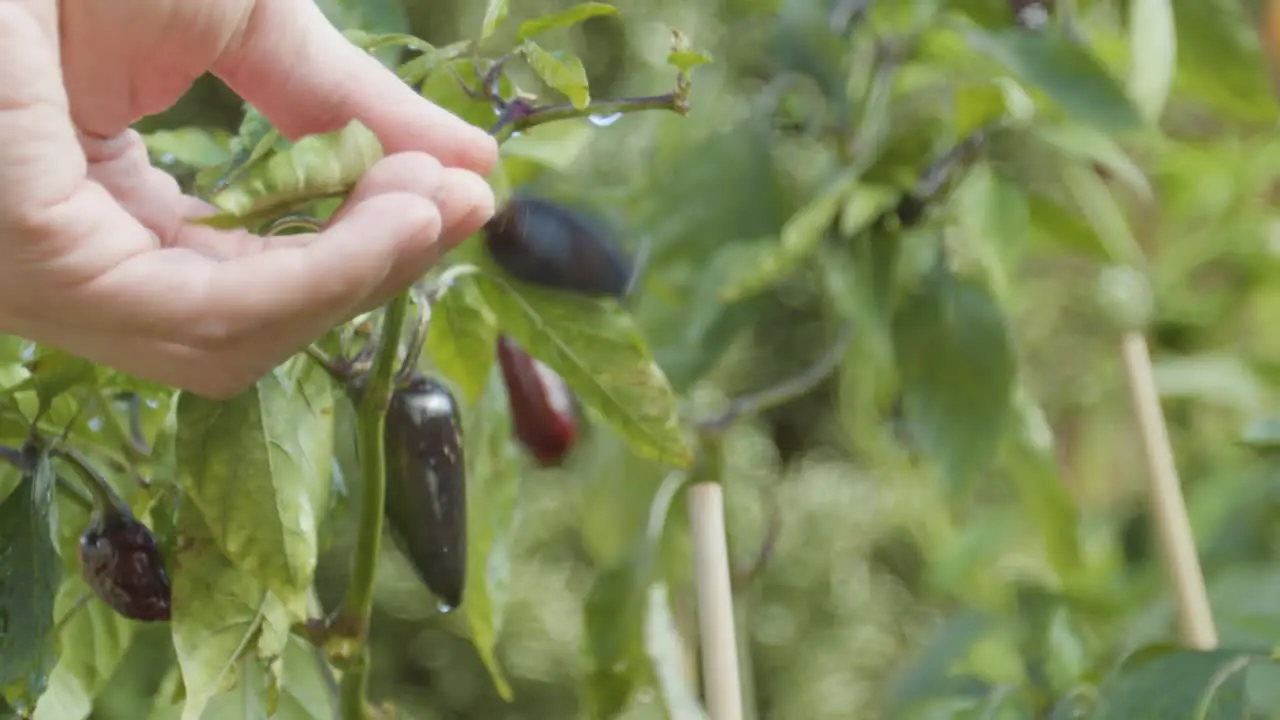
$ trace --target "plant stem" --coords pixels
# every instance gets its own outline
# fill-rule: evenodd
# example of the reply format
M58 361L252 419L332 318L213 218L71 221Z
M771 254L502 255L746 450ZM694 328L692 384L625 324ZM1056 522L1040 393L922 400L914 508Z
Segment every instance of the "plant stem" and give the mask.
M392 380L398 355L400 339L410 300L408 291L398 294L386 307L381 343L371 372L360 399L358 411L358 449L363 487L360 523L351 579L339 619L344 628L355 628L359 646L351 663L344 673L341 685L341 707L343 720L360 720L365 717L365 699L371 663L367 643L378 559L380 555L386 487L386 465L383 445L386 409L394 389Z
M1203 576L1154 377L1149 350L1145 337L1139 330L1125 332L1122 343L1123 353L1136 420L1140 430L1149 471L1150 500L1158 531L1158 539L1174 591L1180 640L1189 648L1203 650L1215 648L1218 638Z
M79 477L82 485L91 495L105 518L120 516L131 517L132 512L127 504L115 490L113 486L97 471L83 454L71 447L61 447L51 449L53 455L67 461Z
M111 403L99 387L95 386L93 390L93 398L101 411L105 430L112 442L121 447L126 458L129 462L129 469L136 470L136 462L148 460L150 453L145 450L136 442L142 438L135 439L132 435L131 431L126 429L114 411Z
M507 106L498 122L489 131L501 142L514 133L524 131L536 126L556 121L583 118L595 115L606 116L653 110L669 110L685 116L689 111L688 101L679 91L662 95L591 102L581 109L570 104L542 106L534 106L515 100Z
M702 434L715 436L723 435L738 420L756 415L797 398L813 390L838 368L844 357L846 348L853 336L855 324L847 320L841 328L836 342L814 363L797 375L755 393L737 398L731 401L728 408L718 415L697 421L696 426Z

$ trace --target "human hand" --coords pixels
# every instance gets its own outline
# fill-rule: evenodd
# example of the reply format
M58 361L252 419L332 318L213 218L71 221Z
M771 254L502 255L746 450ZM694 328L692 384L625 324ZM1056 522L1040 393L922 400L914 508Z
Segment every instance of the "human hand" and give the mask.
M483 178L497 162L496 143L488 135L422 98L371 57L346 41L310 0L141 0L102 2L95 0L4 0L0 2L0 331L44 343L143 378L211 397L233 396L337 324L382 304L416 280L442 254L476 230L494 213L494 196ZM388 155L367 172L324 232L268 238L188 224L184 220L211 213L211 206L181 193L174 179L151 165L141 138L127 126L172 105L197 77L210 70L260 110L288 137L332 131L357 118L377 135Z

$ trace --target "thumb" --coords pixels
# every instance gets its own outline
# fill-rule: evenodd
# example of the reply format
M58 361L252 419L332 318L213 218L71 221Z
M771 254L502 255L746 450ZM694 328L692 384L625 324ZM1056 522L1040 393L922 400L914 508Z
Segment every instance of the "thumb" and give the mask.
M426 152L446 166L463 168L487 176L497 161L497 143L485 132L426 100L370 55L352 44L329 22L313 0L258 0L238 36L230 43L213 69L231 88L258 108L288 136L334 131L356 118L378 135L387 154L409 151Z

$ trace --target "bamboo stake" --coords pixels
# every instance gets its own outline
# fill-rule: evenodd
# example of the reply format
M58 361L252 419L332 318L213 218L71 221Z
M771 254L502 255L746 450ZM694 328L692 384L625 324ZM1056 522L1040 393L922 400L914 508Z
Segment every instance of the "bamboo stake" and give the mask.
M735 627L730 567L725 529L723 488L716 482L699 482L689 486L688 499L693 546L704 693L710 720L743 720L741 685Z
M1151 506L1156 523L1159 544L1174 592L1179 636L1182 643L1191 649L1208 650L1217 646L1218 638L1171 445L1156 386L1149 349L1144 335L1139 331L1127 331L1123 337L1122 348L1136 420L1140 430L1148 468Z

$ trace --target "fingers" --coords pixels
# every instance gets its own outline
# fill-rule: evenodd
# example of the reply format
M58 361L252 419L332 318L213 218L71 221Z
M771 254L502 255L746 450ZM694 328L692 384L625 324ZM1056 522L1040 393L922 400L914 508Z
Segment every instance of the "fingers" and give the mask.
M47 208L64 200L84 177L85 161L77 143L68 112L67 96L62 86L57 51L27 3L0 2L0 138L5 139L0 144L0 225L37 215Z
M374 58L348 42L336 28L332 26L312 0L259 0L239 36L230 44L212 70L234 90L259 108L282 132L292 137L336 130L357 118L378 136L388 154L406 151L422 151L436 156L445 166L465 168L486 176L497 162L497 143L484 132L421 97Z

